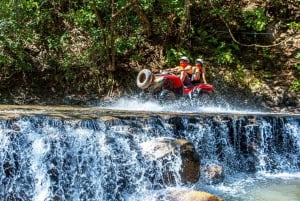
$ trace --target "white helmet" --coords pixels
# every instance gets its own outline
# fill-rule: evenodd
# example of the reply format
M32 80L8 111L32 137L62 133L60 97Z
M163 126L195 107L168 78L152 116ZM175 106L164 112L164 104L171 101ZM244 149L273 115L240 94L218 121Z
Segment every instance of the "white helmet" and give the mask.
M195 61L196 64L201 63L199 64L203 65L203 59L199 58L195 60Z
M189 61L188 57L184 56L183 56L179 59L185 61L189 63Z

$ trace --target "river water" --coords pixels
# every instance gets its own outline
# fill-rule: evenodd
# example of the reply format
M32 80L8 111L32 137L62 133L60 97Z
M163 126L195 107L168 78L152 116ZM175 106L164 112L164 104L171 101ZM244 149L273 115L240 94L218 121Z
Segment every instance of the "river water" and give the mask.
M125 100L115 103L104 107L74 107L0 106L0 175L0 194L1 200L125 200L164 200L162 195L169 189L184 189L203 190L221 197L228 201L300 201L300 114L278 114L236 109L228 107L200 107L192 108L169 105L162 106L151 102L143 103ZM144 142L160 137L179 138L185 138L193 143L203 162L212 161L222 165L225 172L225 178L223 182L211 185L204 183L201 179L196 184L184 185L178 179L174 185L162 185L158 182L148 180L147 174L156 174L159 181L160 170L167 167L141 160L138 146ZM175 176L181 161L171 160L168 167L174 170ZM250 151L248 145L255 143L255 152ZM153 171L148 173L150 165Z
M295 115L298 120L294 125L293 123L291 130L286 132L291 132L290 134L296 137L297 144L296 149L298 150L291 150L291 152L296 152L298 162L296 170L293 168L288 167L282 171L277 169L267 170L264 168L264 164L260 164L262 169L253 174L238 173L226 178L223 183L216 185L207 185L200 181L195 188L207 191L218 195L228 201L296 201L300 201L300 173L299 169L300 163L300 127L299 118L300 114L294 114L274 113L237 108L231 106L223 102L222 106L211 105L191 107L188 103L186 107L177 103L162 106L162 105L151 102L141 103L134 101L129 101L125 99L121 99L120 101L111 106L112 109L126 109L132 111L152 111L179 112L195 114L195 113L206 114L244 114L249 115L253 114L264 115L294 116ZM262 125L263 129L267 125ZM273 132L268 133L273 135Z

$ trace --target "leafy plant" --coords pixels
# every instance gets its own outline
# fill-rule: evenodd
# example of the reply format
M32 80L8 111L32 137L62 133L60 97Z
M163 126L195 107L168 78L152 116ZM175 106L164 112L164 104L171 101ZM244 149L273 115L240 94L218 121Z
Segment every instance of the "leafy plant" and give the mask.
M216 55L218 62L218 63L223 64L229 64L233 63L234 59L233 52L232 54L232 50L231 48L227 46L225 42L221 42L221 44L216 49Z
M182 56L186 56L191 59L190 55L187 50L184 49L176 50L172 48L166 51L167 62L169 66L173 66L178 65L179 58Z
M300 80L299 79L294 81L291 83L290 89L294 91L300 91Z
M297 31L300 31L300 23L298 22L291 22L287 24L289 27L289 28L294 29Z
M233 81L237 83L238 84L243 84L246 76L245 69L246 68L242 65L238 64L236 68L234 69L232 69L232 77Z
M300 72L300 61L296 63L295 66L295 67L298 71L299 74ZM300 53L299 51L296 55L296 58L300 60Z
M247 27L250 28L254 29L256 31L263 31L268 22L268 20L267 16L266 16L263 8L256 8L252 10L249 10L245 11L244 16L245 22Z

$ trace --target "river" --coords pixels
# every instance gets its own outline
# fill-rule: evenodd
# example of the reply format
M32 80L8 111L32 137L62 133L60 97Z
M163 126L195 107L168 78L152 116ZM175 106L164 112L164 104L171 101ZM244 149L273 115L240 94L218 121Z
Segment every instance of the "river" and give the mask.
M113 104L104 106L77 107L65 106L16 106L0 105L0 166L1 178L0 197L4 200L134 200L163 200L162 196L169 189L189 189L205 191L221 197L227 201L300 201L300 114L268 113L266 112L216 107L198 107L190 108L186 106L178 107L171 105L162 106L151 102L142 103L133 101L123 100ZM183 138L193 143L197 152L201 158L201 163L212 162L220 164L224 168L225 176L224 181L214 184L207 184L200 178L198 182L193 184L183 184L178 178L173 185L156 183L148 178L150 165L152 174L159 175L163 166L146 162L140 157L140 144L150 140L163 137L172 138ZM168 162L169 167L176 173L180 161L176 160Z

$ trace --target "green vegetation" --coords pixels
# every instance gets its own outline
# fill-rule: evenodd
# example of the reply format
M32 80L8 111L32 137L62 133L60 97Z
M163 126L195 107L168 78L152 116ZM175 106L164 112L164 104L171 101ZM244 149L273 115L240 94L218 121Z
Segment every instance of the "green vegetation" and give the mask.
M3 0L0 5L0 93L5 94L9 88L11 94L24 86L32 93L55 94L59 95L74 94L95 94L99 96L106 95L121 86L129 88L134 85L134 79L137 71L142 67L163 68L176 65L180 56L187 55L193 60L201 55L209 66L211 74L217 73L221 67L232 72L232 82L239 82L241 87L245 88L250 84L245 82L246 70L250 70L254 74L263 69L266 76L273 70L290 69L284 63L290 59L282 54L282 47L279 42L287 38L271 37L270 29L275 27L279 30L293 30L293 33L285 37L291 37L299 33L299 23L296 16L292 15L295 6L292 1L277 0L266 3L256 0L257 4L247 7L246 1L231 1L217 0L203 1L181 0L95 0L87 1ZM299 79L292 83L292 90L299 90ZM300 66L299 61L293 69L297 71L299 76ZM297 56L299 60L299 51Z
M244 15L246 26L247 27L252 29L256 31L261 31L265 30L265 28L268 22L268 18L266 17L264 9L260 8L255 8L255 9L248 11L245 12Z
M297 52L296 58L299 60L295 65L295 67L298 71L299 74L300 72L300 52Z
M300 91L300 78L295 80L291 83L291 89L294 91ZM297 73L299 77L300 71L300 52L297 52L296 57L296 58L298 61L295 65L295 67L297 71L296 73Z

